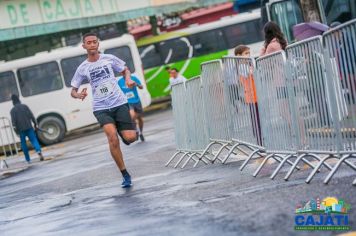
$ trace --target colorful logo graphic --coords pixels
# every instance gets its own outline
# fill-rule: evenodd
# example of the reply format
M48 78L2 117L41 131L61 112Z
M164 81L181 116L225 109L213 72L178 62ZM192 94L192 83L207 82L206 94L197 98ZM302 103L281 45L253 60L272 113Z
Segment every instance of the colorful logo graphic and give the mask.
M312 199L307 202L301 203L296 206L295 226L295 230L350 230L348 213L351 208L350 204L346 204L344 200L333 197L327 197L322 200L318 199Z

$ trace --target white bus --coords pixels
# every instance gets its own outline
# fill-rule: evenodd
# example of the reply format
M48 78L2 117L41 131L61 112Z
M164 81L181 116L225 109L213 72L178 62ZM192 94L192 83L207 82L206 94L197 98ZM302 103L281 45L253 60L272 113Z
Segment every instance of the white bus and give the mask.
M10 118L10 111L12 107L11 94L15 94L19 95L21 102L29 106L37 120L40 128L47 132L38 132L38 136L41 142L46 145L61 141L66 133L73 130L93 124L97 122L92 112L92 98L90 85L87 82L81 85L79 92L84 88L88 88L88 97L83 101L77 99L73 99L70 95L71 88L70 83L76 69L86 58L86 51L79 45L75 47L69 47L57 49L50 52L42 52L30 57L7 62L0 64L0 117L6 117ZM135 74L141 81L144 86L144 90L139 90L139 95L141 99L143 107L147 107L151 102L151 96L146 88L145 83L140 56L134 38L130 35L124 35L121 37L100 42L100 51L104 53L115 55L125 61L131 72Z

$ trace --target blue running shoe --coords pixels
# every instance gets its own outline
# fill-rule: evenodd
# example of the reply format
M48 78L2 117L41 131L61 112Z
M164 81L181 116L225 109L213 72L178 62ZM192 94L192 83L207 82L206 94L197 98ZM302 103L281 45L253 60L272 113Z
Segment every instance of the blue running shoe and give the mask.
M131 177L130 175L124 175L123 177L122 188L128 188L132 186Z

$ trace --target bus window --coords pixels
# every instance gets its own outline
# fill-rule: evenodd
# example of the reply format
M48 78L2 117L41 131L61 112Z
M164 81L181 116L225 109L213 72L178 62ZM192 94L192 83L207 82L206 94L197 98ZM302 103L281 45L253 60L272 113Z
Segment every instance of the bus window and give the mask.
M71 87L71 81L76 71L76 70L82 62L86 60L87 56L88 55L79 55L81 56L77 56L69 58L62 59L60 63L61 63L61 66L64 78L65 84L67 87ZM86 79L81 83L83 84L88 83L88 80Z
M233 48L240 44L245 44L245 45L259 42L264 40L263 39L262 32L262 28L259 19L255 20L238 24L229 26L223 28L223 30L226 36L227 43L229 48Z
M129 47L127 46L122 46L124 47L119 47L108 49L106 49L104 53L114 55L120 59L126 62L126 66L129 68L131 73L135 73L135 69L133 61L131 52Z
M158 43L156 44L141 46L139 49L140 57L141 57L144 69L162 65L163 63L159 49L159 45Z
M269 7L270 19L278 24L285 35L289 43L294 41L294 39L292 27L297 24L304 22L300 6L297 1L298 0L286 0L288 1L283 1L272 3Z
M18 71L18 75L21 93L25 97L39 94L56 90L63 88L63 84L61 78L58 65L56 62L50 62L48 63L42 64L28 67L19 69Z
M178 38L170 40L165 41L160 43L160 50L164 63L165 64L183 60L187 59L189 54L189 42L187 38L183 37L182 38Z
M206 55L207 54L220 51L228 48L225 42L224 36L222 31L219 29L215 29L217 30L212 30L195 34L188 36L189 40L191 43L193 47L194 51L194 56Z
M14 94L18 95L18 91L15 78L14 73L10 71L6 72L0 73L0 102L5 102L11 100L11 95Z

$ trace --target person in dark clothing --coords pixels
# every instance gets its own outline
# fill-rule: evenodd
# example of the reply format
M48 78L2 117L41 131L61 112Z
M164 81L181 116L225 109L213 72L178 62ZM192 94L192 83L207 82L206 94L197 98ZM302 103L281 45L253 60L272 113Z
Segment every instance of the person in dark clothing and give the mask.
M41 150L41 146L40 146L35 133L35 129L37 129L37 123L35 118L32 112L27 105L21 103L17 95L12 95L11 97L14 107L10 110L11 120L13 125L16 133L20 135L21 147L25 156L26 160L30 165L31 161L28 148L26 144L26 137L28 137L32 145L40 157L40 161L44 160ZM34 123L34 129L31 122L31 121Z

